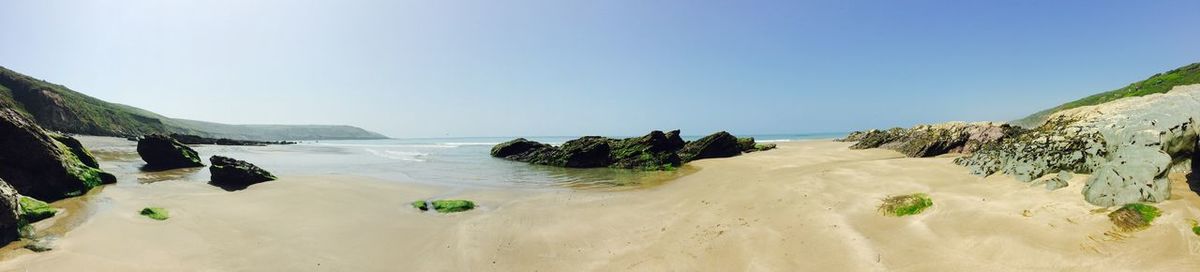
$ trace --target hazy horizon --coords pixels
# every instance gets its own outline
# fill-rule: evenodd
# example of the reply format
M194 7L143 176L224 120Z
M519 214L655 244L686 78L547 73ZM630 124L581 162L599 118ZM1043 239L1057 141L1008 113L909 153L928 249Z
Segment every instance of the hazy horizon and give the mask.
M1007 121L1078 98L1119 87L1200 59L1200 33L1185 26L1200 24L1193 11L1200 10L1200 1L1131 2L1087 1L968 3L953 1L917 1L870 3L767 1L746 2L638 1L585 2L541 1L144 1L115 5L102 1L2 1L0 24L11 34L0 53L0 65L110 102L131 105L171 117L234 124L313 124L352 125L398 138L516 136L639 135L649 130L680 129L690 136L725 130L738 134L774 134L836 132L947 121Z

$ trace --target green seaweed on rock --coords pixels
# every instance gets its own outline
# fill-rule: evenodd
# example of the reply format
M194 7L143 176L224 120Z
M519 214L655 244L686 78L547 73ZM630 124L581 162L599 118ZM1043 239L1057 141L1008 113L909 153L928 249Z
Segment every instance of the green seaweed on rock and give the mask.
M911 215L921 214L924 210L933 205L932 201L927 194L921 193L915 193L913 194L891 196L884 199L882 204L879 206L878 211L883 214L897 217Z
M158 207L146 207L140 211L140 214L149 218L160 221L169 219L169 213L166 209Z
M1161 215L1161 211L1157 208L1153 206L1141 203L1133 203L1125 205L1109 214L1110 221L1119 229L1123 231L1134 231L1143 229L1149 227L1154 220Z

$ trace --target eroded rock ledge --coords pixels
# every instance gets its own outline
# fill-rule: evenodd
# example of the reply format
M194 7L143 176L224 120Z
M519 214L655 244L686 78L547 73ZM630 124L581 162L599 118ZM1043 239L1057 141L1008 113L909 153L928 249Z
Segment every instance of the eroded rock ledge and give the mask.
M1200 85L1177 86L1171 92L1123 99L1099 105L1076 108L1055 113L1039 126L1028 130L1002 125L979 125L955 123L882 131L855 132L845 141L857 141L853 148L867 148L878 147L894 149L913 157L926 157L948 152L970 153L957 159L955 163L968 167L972 173L982 175L1007 174L1026 182L1062 172L1091 173L1082 193L1088 202L1101 206L1116 206L1139 202L1158 202L1168 199L1171 183L1165 178L1172 168L1195 170L1195 163L1188 164L1196 154L1198 130L1196 120L1200 119ZM982 133L991 136L975 139L971 131L989 131L998 126L998 133Z
M694 141L686 142L681 138L678 129L665 133L656 130L642 137L617 139L595 136L587 136L568 141L559 147L520 138L494 146L491 151L491 156L499 158L536 164L576 168L588 168L603 167L652 170L666 170L675 168L689 161L710 158L732 157L748 152L772 149L774 145L757 145L753 138L738 138L724 131L718 132Z

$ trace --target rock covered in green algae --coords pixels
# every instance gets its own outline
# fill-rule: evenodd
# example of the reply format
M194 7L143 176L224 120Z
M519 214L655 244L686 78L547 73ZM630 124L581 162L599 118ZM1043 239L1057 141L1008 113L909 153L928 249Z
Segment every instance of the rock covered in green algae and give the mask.
M879 212L886 215L895 216L903 216L914 215L922 213L924 210L933 205L932 201L928 195L923 193L916 193L912 194L891 196L884 199L878 209Z
M155 220L159 220L160 221L169 219L169 213L166 209L158 207L146 207L139 212L139 214Z
M746 153L769 150L777 148L776 144L762 144L756 143L755 138L751 137L747 137L743 138L738 138L738 145L742 152Z
M0 113L0 149L0 176L21 194L43 200L56 200L68 197L81 195L94 187L115 182L115 177L98 169L94 158L80 145L68 136L55 134L47 132L20 113L8 108L1 108Z
M198 167L204 166L201 159L196 151L169 136L156 134L147 135L138 140L137 149L138 154L147 164L147 168L154 170L165 170L181 168Z
M251 185L277 179L274 175L265 170L260 168L253 164L243 161L221 156L212 156L210 159L211 165L209 169L211 174L211 182L215 185L228 189L243 189Z
M440 213L452 213L468 211L474 209L475 205L472 201L466 200L438 200L430 201L418 200L411 203L413 207L422 211L427 211L431 209L435 210Z
M26 196L19 196L20 218L27 223L31 223L52 217L57 214L58 211L45 202Z
M621 139L614 139L596 136L587 136L569 141L558 147L531 141L520 138L494 146L491 151L492 157L544 165L579 168L603 167L650 170L672 170L688 161L707 158L731 157L741 154L743 150L736 137L722 131L691 142L686 142L681 138L678 130L667 132L653 131L645 136ZM754 145L751 138L749 143L754 151L768 150L775 147Z
M1161 216L1161 211L1155 207L1150 205L1139 203L1130 203L1110 213L1108 216L1113 224L1119 229L1123 231L1131 231L1140 230L1150 226L1150 225L1157 217Z

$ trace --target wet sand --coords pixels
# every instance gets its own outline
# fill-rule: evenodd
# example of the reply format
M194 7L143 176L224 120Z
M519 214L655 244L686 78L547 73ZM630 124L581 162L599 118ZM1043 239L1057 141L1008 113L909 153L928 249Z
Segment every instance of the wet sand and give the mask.
M1158 205L1164 212L1151 228L1133 233L1113 232L1105 214L1085 202L1080 194L1086 175L1076 175L1068 188L1052 191L1001 176L980 178L951 163L952 157L911 159L889 150L847 150L848 143L809 141L781 143L778 150L692 163L699 171L654 187L620 191L560 189L530 190L466 189L393 182L350 176L291 176L231 193L196 181L163 181L135 186L112 186L83 199L93 214L66 229L52 251L40 253L6 247L0 271L612 271L847 271L1012 270L1085 271L1097 270L1200 271L1200 236L1192 235L1190 220L1200 218L1200 198L1177 176L1172 199ZM897 218L878 215L876 208L884 196L916 192L929 193L935 205L921 215ZM434 197L473 199L481 206L470 212L446 215L420 212L408 206L410 201ZM172 218L156 222L136 214L144 206L167 207ZM55 225L60 217L38 226ZM77 205L59 201L54 206Z

